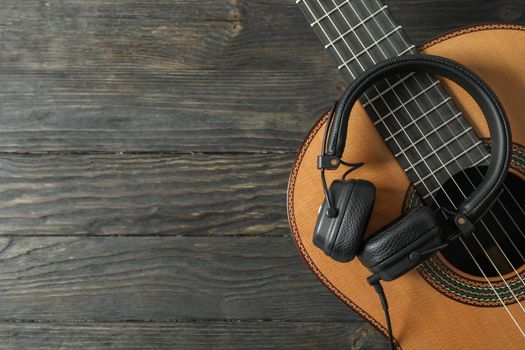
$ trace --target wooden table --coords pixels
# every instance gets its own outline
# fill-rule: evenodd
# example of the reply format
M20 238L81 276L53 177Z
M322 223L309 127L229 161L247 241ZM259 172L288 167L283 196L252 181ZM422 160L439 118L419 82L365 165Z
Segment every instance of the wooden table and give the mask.
M296 150L319 115L342 91L346 85L292 0L223 0L217 1L149 0L4 0L0 6L0 196L0 349L248 349L386 349L382 337L334 297L312 275L297 252L288 232L285 203L288 174ZM451 29L482 22L525 23L524 1L391 0L387 2L417 43Z

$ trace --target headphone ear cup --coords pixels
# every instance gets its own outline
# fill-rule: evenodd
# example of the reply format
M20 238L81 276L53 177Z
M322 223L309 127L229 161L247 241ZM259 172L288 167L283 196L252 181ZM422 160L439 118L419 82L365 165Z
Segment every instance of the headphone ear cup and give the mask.
M324 203L319 216L314 234L314 243L324 251L327 255L340 262L347 262L354 259L361 246L364 235L366 231L375 200L375 187L372 183L362 180L351 180L349 181L337 180L332 183L330 190L330 196L338 212L336 218L330 218L326 216L327 203Z
M413 210L402 218L379 231L368 239L359 255L359 258L363 265L373 272L377 272L378 268L384 269L383 263L401 251L417 241L422 240L416 243L418 247L422 246L426 243L437 240L442 243L440 226L434 213L431 208L425 206Z
M353 180L354 187L347 206L345 212L341 213L342 217L339 233L333 247L331 256L337 261L346 262L353 260L361 248L366 231L375 202L376 188L371 182L360 180Z

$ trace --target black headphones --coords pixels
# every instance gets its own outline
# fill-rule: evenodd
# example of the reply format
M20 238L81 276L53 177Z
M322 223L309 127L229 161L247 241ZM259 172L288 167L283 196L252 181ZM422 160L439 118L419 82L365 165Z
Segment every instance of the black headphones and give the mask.
M391 59L379 64L365 73L348 88L338 106L334 108L327 123L322 153L318 158L318 167L321 173L325 195L325 199L320 210L313 238L315 245L322 249L327 255L340 262L348 262L358 256L363 265L371 271L372 275L368 280L370 284L375 284L380 280L390 281L399 277L417 266L425 259L440 250L462 235L468 235L474 231L473 223L489 208L492 202L498 195L510 165L511 149L511 137L509 125L504 109L494 93L477 75L458 63L441 57L422 55L410 55ZM336 170L341 164L352 167L348 173L362 165L362 163L347 163L341 160L345 147L349 117L353 107L363 93L390 74L410 73L411 72L426 72L447 78L459 84L477 101L487 119L492 141L490 164L483 180L476 190L459 206L456 212L446 211L454 233L446 239L442 236L440 224L433 210L427 206L417 208L373 235L363 243L363 239L375 201L375 187L372 183L362 180L345 180L347 174L340 180L333 181L328 191L324 174L325 170Z

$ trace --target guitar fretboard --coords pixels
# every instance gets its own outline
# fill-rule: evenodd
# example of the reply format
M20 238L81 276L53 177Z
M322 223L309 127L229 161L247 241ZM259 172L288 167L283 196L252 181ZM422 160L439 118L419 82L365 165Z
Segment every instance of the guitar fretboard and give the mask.
M433 196L451 176L464 169L486 162L489 155L486 149L447 92L436 78L427 74L412 73L404 76L392 76L370 89L361 99L362 103L384 140L424 199L430 204ZM297 0L298 4L328 52L345 78L349 83L375 64L391 57L417 52L416 47L411 42L402 27L396 23L386 5L378 0Z

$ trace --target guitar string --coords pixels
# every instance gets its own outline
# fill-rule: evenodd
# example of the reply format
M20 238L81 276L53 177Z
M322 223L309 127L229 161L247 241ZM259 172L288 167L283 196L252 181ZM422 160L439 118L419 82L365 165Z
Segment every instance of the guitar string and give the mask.
M525 258L505 229L491 207L489 212L508 240L521 258L523 263L525 262ZM494 242L502 253L508 264L513 270L523 284L525 285L525 282L512 263L499 244L499 243L487 227L486 223L482 220L483 226ZM496 201L503 209L510 220L525 239L525 235L513 217L502 202L499 196ZM471 179L460 165L458 160L456 159L457 164L469 182L474 190L475 186ZM520 208L521 212L525 215L523 209L514 196L511 196L515 204ZM437 113L443 122L446 120L439 109L437 109ZM435 103L428 93L424 95L430 103ZM453 177L454 182L464 197L466 198L466 196ZM466 155L471 163L473 164L474 162L469 152L467 152ZM441 89L436 89L442 99L445 98ZM507 186L504 183L504 191L509 194L511 193ZM477 167L474 167L479 175L483 177L481 170ZM446 103L451 113L455 113L450 104ZM474 142L476 141L470 132L467 136ZM392 26L395 26L390 16L386 16L390 22ZM420 88L422 88L420 81L418 79L414 79ZM376 18L374 20L380 29L384 32L381 27ZM410 45L406 41L404 36L401 36L406 46ZM457 118L461 125L464 126L464 120ZM452 133L453 131L448 122L446 126ZM395 52L396 50L392 42L388 40ZM424 75L432 82L430 75L426 74ZM437 133L440 139L443 141L441 134ZM381 6L381 4L376 0L376 5ZM430 125L432 125L429 120L429 116L426 117ZM451 149L447 149L451 155L452 155ZM478 149L481 155L484 156L480 149ZM420 104L416 102L422 111ZM372 11L367 8L370 13Z
M331 18L326 11L320 2L320 0L316 0L318 4L323 10L327 16L325 17L327 18L331 21L335 28L335 26ZM302 2L306 5L308 9L311 13L314 18L316 18L316 17L308 4L306 0L302 0ZM318 25L320 29L321 27L321 29L329 41L331 39L330 38L323 27L319 22ZM334 50L338 55L343 62L345 61L344 60L339 52L335 46L334 45ZM394 139L394 141L398 146L401 150L401 151L404 155L404 152L402 148L399 144L397 139ZM429 193L431 193L430 189L428 188L426 183L422 182L422 183L426 188ZM355 77L346 64L343 65L349 70L350 74ZM422 177L417 173L416 169L415 172L419 178L421 181ZM355 56L351 48L349 48L353 56L354 55ZM368 96L364 95L368 100L369 100ZM363 71L365 70L364 66L363 68L362 66ZM374 88L377 90L377 87ZM407 159L408 161L408 157L406 157Z
M329 19L332 24L333 27L340 33L335 25L335 24L332 19L328 14L320 2L317 0L318 4L325 13L326 17ZM349 46L344 37L342 37L343 41L354 56L355 58L355 55L352 50ZM329 37L323 27L318 23L319 27L323 30L323 32L329 41ZM368 51L365 50L366 52L369 56L371 60L375 63L375 61ZM342 57L335 46L334 45L334 50L337 52L341 59L343 61ZM443 191L447 196L450 202L453 204L453 202L445 191ZM316 17L311 10L308 5L307 3L308 8L314 18ZM430 167L428 165L424 159L423 160L428 169L431 171ZM399 144L395 138L394 140L400 149L401 149L400 145ZM427 191L431 192L430 191L426 185L426 183L422 182L423 184L427 189ZM439 185L439 180L434 176L436 175L432 173L438 183ZM416 148L415 148L418 153L419 153L420 157L422 157L418 149ZM388 102L384 101L383 102L388 106ZM435 202L437 203L437 200L432 196ZM380 115L377 111L376 109L376 114ZM417 171L414 167L414 170L417 174ZM388 130L389 129L387 125L385 124ZM419 178L421 178L418 173ZM361 68L364 70L364 67ZM389 132L391 134L390 129ZM408 133L407 136L409 138ZM408 157L406 157L407 159L408 161ZM359 62L358 59L357 62ZM374 107L373 104L372 107Z
M503 280L505 284L510 291L514 298L520 306L523 312L525 312L525 310L519 300L516 296L513 290L508 284L506 280L503 277L500 271L489 255L485 248L481 244L476 234L471 234L478 243L482 249L487 258L499 275ZM497 242L489 231L488 228L483 220L480 220L483 225L494 240L503 255L509 263L509 264L523 284L525 285L521 277L515 269L505 253L501 248ZM434 153L439 161L443 165L445 170L453 181L465 199L467 197L464 193L461 188L452 175L439 155L434 151ZM391 111L393 117L402 129L409 141L413 143L410 137L398 119L387 104L388 109ZM423 138L428 144L431 150L433 147L429 140L426 138L423 132L417 123L414 123L416 127L423 136ZM386 32L379 23L376 17L374 15L373 20L379 28L384 35ZM447 193L441 188L449 201L454 208L457 209L455 204ZM370 37L374 42L376 41L373 36L368 27L365 26L365 29ZM402 101L394 88L392 91L400 103L402 104ZM423 114L424 110L419 103L419 102L416 98L414 101ZM380 51L384 57L386 60L388 57L385 53L382 47L378 45ZM411 120L414 120L409 110L405 106L404 108ZM389 37L387 40L390 44L397 55L397 51ZM359 19L359 14L355 10L349 2L350 7ZM405 82L403 81L402 83L409 92L410 97L412 95ZM339 8L340 13L349 25L348 21ZM358 40L361 45L364 46L364 44L358 36ZM365 8L371 13L373 12L364 4ZM437 134L444 143L444 141L439 133ZM371 59L375 62L370 53L368 53ZM453 157L453 155L449 148L447 149ZM344 41L345 44L348 48L348 42ZM456 157L455 161L460 165L458 160ZM331 21L331 22L335 29L335 24ZM336 5L334 0L332 0L335 6ZM435 181L439 181L437 177ZM464 175L468 178L467 174ZM388 79L386 79L389 85ZM336 28L337 32L339 30ZM393 135L390 133L391 137Z
M468 247L462 237L459 237L460 241L465 248L467 252L470 256L482 274L485 279L488 283L501 303L512 320L518 329L521 333L523 337L525 337L525 333L513 315L510 310L497 292L495 288L481 267Z
M321 8L326 14L328 19L332 24L332 25L339 35L342 40L346 46L349 51L355 56L350 46L335 24L332 19L327 13L323 5L318 1L318 3ZM397 123L398 123L401 128L402 126L401 124L393 112L388 105L387 101L384 100L382 96L380 96L383 101L390 111ZM483 247L482 247L487 257L495 269L502 278L500 271L497 267L492 261L490 257ZM511 292L517 302L520 303L520 306L525 313L525 310L521 304L519 300L515 295L512 289L508 285L505 280L505 283ZM332 1L349 26L351 26L346 18L341 11L340 7L337 7L337 4L332 0ZM369 51L365 49L365 51L375 65L376 61L372 56ZM365 25L365 29L368 33L374 43L376 41L373 36ZM378 22L376 17L372 16L376 23L383 32L384 35L386 31L382 29ZM443 188L442 189L450 202L454 207L454 203L451 199L449 195L445 192ZM354 11L355 15L359 18L359 14L355 10L351 4L349 3L350 8ZM388 56L384 52L380 46L378 46L385 59ZM401 99L400 99L395 90L391 90L394 92L400 103L402 103ZM443 166L445 165L439 156L434 152L436 156L440 161ZM357 39L363 47L366 47L358 36ZM452 174L449 172L447 167L444 168L448 173L452 179ZM410 137L406 131L407 130L403 130L409 140L410 140ZM426 166L431 170L424 158L423 160ZM431 149L432 147L429 141L425 138ZM501 250L502 254L506 257L505 251ZM368 9L365 5L371 16L372 15L372 11ZM436 176L432 174L435 178L439 184L439 181ZM388 37L387 39L391 44L393 48L391 41ZM410 115L410 112L405 108L406 112ZM422 134L423 134L418 125L416 125ZM419 106L422 109L417 100L415 101ZM420 155L422 157L417 148L415 149ZM458 187L462 193L461 188L458 185ZM405 84L405 89L406 87L408 91L408 86L407 88ZM377 110L374 109L378 115ZM485 227L487 226L483 223ZM506 259L510 262L508 258ZM474 238L477 240L477 237ZM396 51L395 49L394 47L394 51ZM372 103L372 107L374 107L373 105ZM512 263L511 266L513 268ZM518 273L518 277L520 277L519 275Z
M512 240L492 210L490 212L497 223L502 229L509 241L523 261L525 262L525 258L521 252ZM508 217L524 239L525 238L525 234L513 217L498 197L497 202L505 212ZM512 200L520 210L523 216L525 216L525 211L521 205L516 199L505 183L503 184L504 192L510 196ZM456 112L452 109L451 103L447 102L446 105L450 110L451 114ZM446 99L441 89L436 89L442 99ZM435 103L428 93L424 95L431 103ZM457 117L458 122L464 127L465 120ZM472 142L476 141L471 133L466 133ZM437 112L443 122L446 121L438 108ZM474 188L474 185L469 177L465 175L465 170L461 169L470 183ZM466 155L473 164L473 159L468 151ZM409 44L403 36L400 36L407 47ZM386 16L390 22L392 26L395 26L390 16ZM483 176L481 170L477 167L475 167L479 175ZM422 88L420 81L416 79L415 80L420 88ZM446 126L452 133L453 131L447 122ZM432 82L432 78L427 74L424 75ZM483 156L481 149L477 148L481 155ZM380 6L380 3L376 0L377 5ZM382 27L378 25L380 29ZM395 49L393 45L391 46Z
M525 258L509 235L501 222L493 210L494 206L488 210L487 215L489 213L513 247L516 252L520 257L523 263L525 263ZM484 220L480 220L486 233L490 236L505 258L510 268L512 268L520 280L525 285L524 281L506 254L504 250L488 228ZM496 202L505 212L507 217L523 236L523 232L510 213L503 204L498 196ZM470 185L470 190L475 190L476 186L472 180L467 174L465 169L460 168ZM454 178L451 178L465 199L467 196ZM467 152L466 156L472 164L475 162L472 158L469 152ZM426 99L431 103L436 103L429 95L425 95ZM445 119L442 113L437 109L437 113L443 122ZM478 167L474 167L481 178L484 175ZM416 79L417 85L421 88L420 82ZM453 131L447 123L447 127L452 133ZM459 160L455 160L459 167L460 165ZM441 91L439 91L440 96L444 97ZM469 135L472 141L475 141L471 135ZM438 135L442 142L443 142L441 135ZM452 155L451 151L447 149L450 154ZM453 109L449 106L452 113ZM427 119L430 125L432 123ZM432 79L427 75L430 80Z
M476 265L485 278L500 301L509 315L516 326L523 336L525 336L525 334L520 326L514 317L501 298L492 284L488 279L485 272L484 272L472 253L462 238L461 242ZM486 251L479 241L475 235L473 235L480 246L485 253L488 259L493 265L493 266L497 271L504 281L506 286L511 292L515 299L519 304L523 311L523 307L519 301L516 297L512 289L503 278L503 277L488 255ZM513 269L515 270L513 266L508 259L505 253L491 234L491 238L492 237L502 252ZM384 35L385 31L381 26L377 20L377 19L374 15L373 19ZM449 170L445 167L450 176L454 181L456 185L465 198L466 197L460 187L448 171ZM395 52L397 52L389 37L387 40L390 44ZM416 98L416 103L422 112L425 112ZM369 30L365 27L366 30L374 42L375 40ZM348 4L359 18L359 16L353 7L349 2ZM378 47L383 54L387 59L387 57L379 44ZM392 89L399 101L402 102L397 94L394 89ZM392 22L391 18L389 16L385 16L388 17L393 27L396 26ZM483 224L489 234L490 232L487 227L485 223L482 221ZM423 132L422 132L417 123L415 123L422 135L424 136ZM404 82L403 83L403 84L409 93L410 91ZM400 35L407 46L409 46L409 44L405 42L405 38ZM371 10L364 4L365 8L371 13ZM405 108L408 114L411 118L413 120L412 116L411 116L409 111ZM441 140L443 141L441 134L437 133ZM437 158L443 163L437 154L434 152ZM523 280L521 280L521 276L516 272L516 273L522 282L523 284ZM473 186L471 179L465 174ZM347 21L346 17L341 13L344 19ZM410 138L406 132L405 133L410 141ZM432 145L427 141L431 149ZM358 39L363 46L364 46L360 40L358 36ZM447 149L451 154L453 156L448 147ZM459 164L458 159L455 161ZM446 127L449 127L448 122ZM428 99L428 94L425 94L427 97ZM438 109L438 113L441 115ZM396 121L399 123L396 117ZM447 196L450 201L450 197ZM381 5L378 3L379 7ZM388 82L389 86L391 84ZM453 205L455 204L451 201ZM419 86L419 81L418 84ZM470 159L470 154L469 157ZM415 168L414 169L415 172Z
M501 247L499 243L490 231L487 225L483 219L480 221L483 226L498 248L507 262L509 266L514 272L525 287L525 283L521 276L515 268L505 252ZM467 196L461 187L457 182L446 166L445 169L455 185L458 189L461 194L465 199ZM471 178L467 175L466 171L462 168L459 162L459 158L455 158L455 161L461 171L465 176L474 190L475 186ZM503 227L491 208L489 211L488 211L498 224L510 241L513 243L504 227ZM426 138L423 132L417 123L415 123L416 128L417 128L427 142L431 149L432 147L430 141ZM385 33L385 30L381 26L376 17L372 20L375 22L381 32ZM415 103L423 114L424 110L421 105L417 99L414 99ZM397 50L391 40L387 39L395 53L397 53ZM492 259L489 258L488 253L484 247L484 252L489 260L492 265L493 263ZM443 122L445 119L439 109L437 111ZM372 40L375 40L373 36L367 27L366 29L369 35ZM441 142L445 142L442 137L440 133L436 133L439 138ZM472 164L474 163L469 153L467 151L466 155L470 160ZM454 156L450 148L445 148L453 158ZM411 96L410 90L404 81L403 84ZM402 101L397 94L394 89L392 90L400 102ZM388 58L381 47L379 48L385 58ZM435 151L434 153L443 165L443 162ZM473 236L480 246L482 245L476 236ZM409 111L405 108L409 117L414 120L411 115ZM495 265L494 267L502 278L501 273ZM424 94L429 101L432 102L428 94ZM483 176L479 168L475 167L481 176ZM421 88L420 82L416 78L415 80L420 87ZM370 12L372 11L366 6L368 5L364 5L367 10ZM517 251L521 256L521 254L515 245L513 244ZM393 27L394 25L390 18L389 19ZM431 118L427 115L426 119L428 120ZM446 126L450 129L448 122ZM520 304L524 312L525 312L521 303ZM380 4L376 1L377 5L380 6ZM455 207L454 203L451 204ZM429 120L429 124L432 125L430 122ZM512 289L511 292L514 294ZM405 42L407 45L409 44ZM400 124L398 120L398 124ZM426 76L430 77L429 75Z
M508 313L515 324L524 337L525 335L523 331L519 325L516 320L510 312L510 311L506 306L501 299L501 298L486 276L485 272L481 269L481 267L474 257L470 250L463 240L462 238L461 242L477 266L480 271L484 276L487 281L491 286L496 295L505 308ZM498 273L505 283L505 284L509 289L516 300L519 304L523 311L523 307L519 301L516 297L512 289L503 278L503 277L500 272L495 265L478 239L475 235L473 235L476 240L484 252L490 262ZM523 284L523 281L508 258L505 253L488 229L488 228L484 222L482 221L483 225L487 231L491 236L496 244L503 254L507 260L509 264L514 270ZM379 23L376 17L374 16L373 20L374 20L376 24L383 33L385 33L385 31ZM458 188L465 198L466 198L461 188L457 183L452 176L450 176L454 181L454 182ZM387 38L387 40L390 44L395 52L397 52L397 51L390 39L391 38ZM365 28L373 41L375 41L375 40L372 35L368 29L369 28ZM470 180L469 181L473 187L475 187L474 186L471 180L463 170L465 177ZM409 46L405 39L401 34L400 36L403 40L406 46ZM416 99L415 101L418 106L422 112L424 112L419 103ZM394 28L395 25L394 25L390 16L385 16L388 18ZM386 59L386 56L384 52L380 46L378 44L378 47L385 57ZM353 8L351 4L349 3L350 6L356 15L359 17L359 16ZM415 123L422 135L424 136L423 132L422 132L417 123ZM371 14L371 10L366 6L368 5L364 4L365 7ZM403 83L407 91L411 92L410 91L403 81ZM421 88L420 82L416 79L415 79L419 86ZM438 133L437 133L441 140L443 141L442 136ZM442 97L444 97L445 96L441 95L441 90L437 89ZM395 90L393 90L396 95L400 101L401 102ZM439 115L442 117L442 113L438 110ZM455 161L460 165L458 160L456 157ZM428 97L428 94L425 94L428 99L430 100L430 97ZM451 110L452 111L451 105L447 104ZM447 148L451 155L453 156L450 150L450 149ZM407 109L407 113L409 114L410 118L411 116ZM480 175L482 175L479 169L475 168L480 172ZM506 232L503 227L502 228L500 223L500 227ZM467 151L468 158L469 157L470 159L470 156ZM450 127L447 122L447 127L450 128ZM376 1L379 7L380 5L376 0ZM445 168L448 173L448 170L445 166ZM426 141L428 142L431 148L430 142ZM429 75L427 75L429 78L431 80ZM461 166L458 168L462 169ZM346 21L346 17L342 16L344 17ZM437 158L438 157L439 160L439 158L436 153ZM496 220L498 219L494 216ZM469 136L472 138L472 135ZM506 233L507 237L509 236ZM454 207L454 203L452 203L453 205ZM342 12L341 15L343 15Z
M308 4L307 0L297 0L298 2L301 1L305 4L306 7L311 14L314 19L317 17L315 15ZM328 40L330 40L328 35L325 30L323 26L318 23L318 26L322 31ZM427 190L434 199L433 195L425 182L422 182L423 186L425 186ZM336 52L343 62L344 62L344 60L339 52L336 47L334 47L334 51ZM355 80L355 75L354 75L346 64L344 64L345 67ZM402 151L404 154L404 152L398 142L394 137L394 141ZM414 171L417 177L422 180L422 178L419 174L416 169ZM368 96L364 95L364 97L368 100L369 100ZM410 165L410 161L407 156L407 159ZM319 4L319 0L315 0L318 2ZM328 15L327 18L331 18ZM324 7L320 6L324 9ZM363 69L364 71L364 67L362 67Z
M509 235L501 222L493 210L496 206L494 205L488 212L505 235L508 241L509 241L516 252L520 257L523 263L525 263L525 258L515 243ZM521 235L525 238L525 234L503 203L499 197L495 200L498 205L505 213L507 218L511 221L512 225L519 231ZM470 184L472 191L476 187L471 178L467 176L465 169L461 169L461 171ZM487 232L495 242L495 244L499 246L499 244L488 228L484 225ZM478 167L474 167L479 176L483 178L483 173ZM428 95L424 95L430 103L435 103L432 97ZM475 163L470 154L471 153L465 153L471 163ZM444 120L444 115L437 109L437 113L443 122ZM504 193L510 194L508 187L504 186ZM475 140L469 132L468 136L474 142ZM422 87L420 82L417 79L416 82L420 88ZM464 126L463 121L458 118L458 122L460 122L462 126ZM449 104L448 106L451 112L453 112L452 108ZM452 130L447 123L447 127L452 133ZM441 90L437 92L443 97ZM513 267L512 263L508 261L509 265ZM462 190L462 196L466 197ZM431 81L431 78L428 74L427 76ZM522 281L521 275L518 274ZM482 154L481 150L479 154Z
M512 223L522 236L525 239L525 234L518 224L514 218L505 206L499 197L498 197L496 201L499 205L505 212L507 217L512 221ZM525 212L522 207L517 201L515 197L512 194L509 188L508 188L505 183L503 185L504 193L508 194L511 198L515 205L520 209L522 216L525 216ZM519 249L512 240L505 230L504 231L505 235L523 261L525 263L525 258ZM503 227L500 221L494 213L493 217L500 227ZM483 176L483 174L479 168L475 167L477 171L478 175ZM435 103L431 97L427 95L427 99L432 103ZM463 120L458 118L458 120L464 128L465 126ZM440 89L438 92L441 98L445 97ZM473 160L469 153L466 153L467 156L472 163ZM472 135L468 133L469 138L474 142L475 140ZM445 119L439 110L438 113L442 120ZM451 112L453 112L452 108L448 103L447 105ZM420 82L416 79L417 84L421 88ZM470 183L474 188L474 184L470 180L468 177ZM451 132L452 130L447 123L447 127ZM431 77L428 75L426 75L429 79L431 82ZM478 151L482 154L481 150Z
M505 304L501 299L501 298L492 284L487 278L485 278L489 284L496 294L498 298L509 314L510 316L523 334L523 332L508 309ZM298 0L297 2L303 1L303 2L314 19L317 18L305 0ZM324 35L325 35L329 41L330 39L322 25L318 23L319 28L322 30ZM347 64L343 64L348 71L351 76L355 79L355 76L348 66ZM478 267L480 267L476 260L467 247L466 248ZM341 56L336 47L334 47L334 51L338 54L342 61L344 62ZM434 200L437 204L437 202L432 193L431 192L431 196ZM414 169L417 176L421 178L415 169ZM423 185L428 188L423 181ZM481 272L485 275L485 274L482 270ZM393 140L397 143L397 140Z
M523 216L525 216L525 211L521 205L509 189L505 183L503 185L505 193L506 193L510 196L512 200L520 210ZM498 197L497 202L499 203L520 233L525 239L525 234L505 207ZM525 261L525 259L510 237L507 236L522 259ZM407 42L405 37L400 35L400 37L403 41L406 46L410 46L410 43ZM450 100L449 102L445 103L452 113L455 113L452 108ZM445 97L440 89L437 89L437 91L441 97L441 98L445 99ZM385 16L390 22L393 27L395 26L390 16ZM476 141L473 137L471 133L467 133L468 137L474 142ZM463 127L465 127L463 119L457 118ZM445 121L440 111L438 109L437 111L443 121ZM473 161L469 153L465 153L471 162ZM419 80L415 79L416 83L417 83L421 89L422 87ZM446 126L452 133L453 131L447 122ZM430 75L426 74L424 75L432 82ZM482 172L476 167L479 175L483 176ZM433 103L427 93L425 96ZM376 4L381 7L381 4L376 0ZM501 224L498 219L494 216L500 226ZM390 45L395 49L389 38ZM348 1L343 2L351 5ZM478 149L483 157L483 155L480 149ZM377 19L373 18L376 22L377 24ZM370 13L371 10L367 8ZM379 28L382 27L378 24Z

